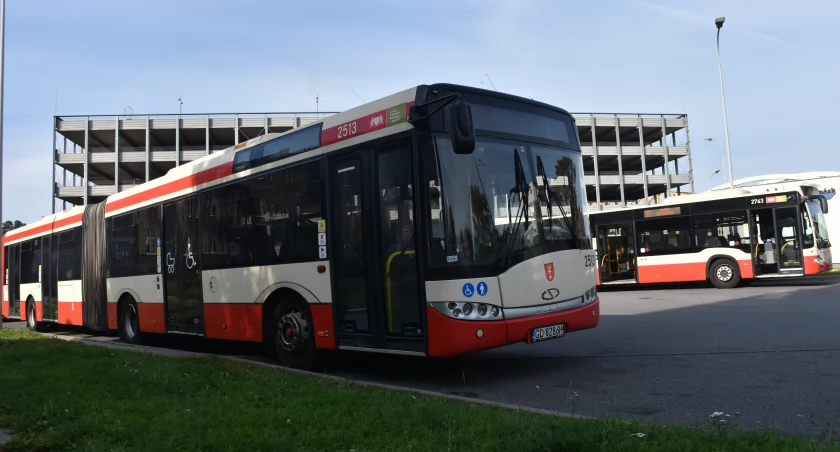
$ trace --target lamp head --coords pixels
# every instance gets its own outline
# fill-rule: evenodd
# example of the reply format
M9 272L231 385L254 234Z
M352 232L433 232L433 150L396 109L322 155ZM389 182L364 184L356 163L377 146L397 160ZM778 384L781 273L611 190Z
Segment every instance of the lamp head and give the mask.
M718 29L721 29L724 23L725 19L725 17L719 17L715 19L715 24Z

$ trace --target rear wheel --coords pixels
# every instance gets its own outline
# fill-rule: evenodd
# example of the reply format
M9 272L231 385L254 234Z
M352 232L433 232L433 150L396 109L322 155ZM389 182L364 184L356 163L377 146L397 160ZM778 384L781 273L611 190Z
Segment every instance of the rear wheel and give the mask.
M35 303L33 299L28 299L26 306L26 327L31 331L38 331L39 327L36 316L36 312Z
M271 342L266 344L269 349L269 355L275 357L283 365L287 367L305 370L309 370L315 367L318 353L315 346L313 322L308 304L302 299L295 297L290 297L282 300L275 306L269 331L270 333L264 340Z
M142 337L139 327L139 314L136 302L129 297L124 299L119 303L118 328L120 339L125 342L132 344L139 344Z
M709 279L715 287L723 289L733 288L737 286L741 279L739 269L736 263L729 259L720 259L713 262L709 269Z

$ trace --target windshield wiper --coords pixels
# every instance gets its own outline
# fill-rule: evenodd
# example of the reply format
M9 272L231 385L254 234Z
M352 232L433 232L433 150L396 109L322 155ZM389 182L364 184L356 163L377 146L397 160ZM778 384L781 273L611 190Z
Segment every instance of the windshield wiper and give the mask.
M509 199L512 201L514 191L519 193L519 207L515 221L511 223L510 204L508 204L508 212L509 222L503 233L505 240L504 245L501 249L505 249L505 254L502 263L502 268L506 268L513 250L514 238L523 215L524 214L526 223L528 219L527 209L528 207L527 196L527 186L521 160L516 148L514 148L514 164L515 186L510 191L511 195Z
M537 162L537 171L539 176L542 177L544 186L546 191L546 197L549 213L549 220L551 220L551 214L552 210L551 201L552 197L559 208L570 232L574 239L578 249L581 249L581 244L577 229L574 225L570 218L566 213L556 193L551 191L541 156L537 156L536 160Z

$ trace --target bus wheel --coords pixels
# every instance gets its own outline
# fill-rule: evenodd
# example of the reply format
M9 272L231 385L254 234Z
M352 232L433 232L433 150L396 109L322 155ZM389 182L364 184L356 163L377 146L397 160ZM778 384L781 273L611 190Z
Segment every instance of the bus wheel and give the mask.
M132 344L139 344L141 339L141 334L139 328L139 315L136 302L132 298L128 297L123 299L119 304L118 329L120 339L125 342Z
M735 288L741 280L738 266L731 259L720 259L713 262L709 269L709 278L714 286L721 289Z
M37 320L36 315L36 310L34 301L30 298L27 302L26 323L26 327L31 331L38 331L39 329Z
M314 333L311 318L311 313L307 303L303 300L298 298L286 298L278 303L274 309L270 340L273 344L273 352L281 364L287 367L305 370L310 370L315 366L317 352L314 340Z

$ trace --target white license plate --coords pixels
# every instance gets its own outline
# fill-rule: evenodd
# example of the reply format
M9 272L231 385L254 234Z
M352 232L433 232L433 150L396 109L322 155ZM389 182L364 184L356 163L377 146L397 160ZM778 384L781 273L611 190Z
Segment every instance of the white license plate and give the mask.
M564 324L555 325L537 328L532 329L531 334L531 338L532 342L535 342L550 339L556 338L564 336Z

